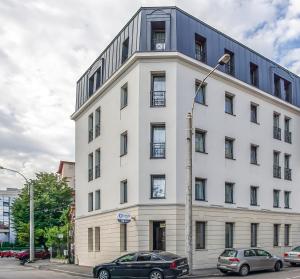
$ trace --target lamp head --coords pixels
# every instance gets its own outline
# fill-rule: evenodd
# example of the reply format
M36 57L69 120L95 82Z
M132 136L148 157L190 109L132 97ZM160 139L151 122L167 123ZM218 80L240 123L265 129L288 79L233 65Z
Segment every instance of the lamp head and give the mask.
M225 54L218 60L218 64L220 65L224 65L227 64L230 60L230 55L229 54Z

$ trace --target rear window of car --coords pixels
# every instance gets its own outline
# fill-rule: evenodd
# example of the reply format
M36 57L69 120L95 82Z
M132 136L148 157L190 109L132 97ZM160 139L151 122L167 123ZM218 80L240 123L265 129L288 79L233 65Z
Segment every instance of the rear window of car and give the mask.
M300 246L296 247L291 250L295 252L300 252Z
M224 250L224 252L220 255L223 257L236 257L237 255L237 250Z
M157 253L161 258L168 261L170 260L174 260L179 258L181 257L177 255L169 252L161 252Z

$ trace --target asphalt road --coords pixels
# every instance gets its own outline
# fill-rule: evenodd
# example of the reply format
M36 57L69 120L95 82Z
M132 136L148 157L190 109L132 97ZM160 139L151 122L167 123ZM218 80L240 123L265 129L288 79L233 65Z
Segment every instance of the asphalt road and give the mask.
M18 261L14 259L0 258L0 279L62 279L71 279L69 278L78 279L82 279L86 277L75 276L58 272L46 270L41 270L34 268L26 266L21 266ZM247 278L252 279L300 279L300 265L299 267L287 268L280 272L259 272L250 274ZM237 275L229 275L225 276L220 274L219 276L204 277L206 278L215 279L235 279L242 278Z

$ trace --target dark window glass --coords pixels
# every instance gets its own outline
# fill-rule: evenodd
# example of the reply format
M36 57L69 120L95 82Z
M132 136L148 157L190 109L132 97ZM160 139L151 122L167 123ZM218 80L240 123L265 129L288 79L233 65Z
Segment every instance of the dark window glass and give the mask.
M91 142L93 139L93 124L94 126L93 121L93 114L90 114L88 118L88 142Z
M233 153L233 149L234 139L229 138L225 138L225 158L229 159L233 159L234 157Z
M151 175L151 198L154 199L158 199L165 198L165 188L166 186L165 175Z
M200 86L200 82L196 81L195 86L195 102L201 104L206 105L206 86L205 84L200 87L202 88L198 87Z
M127 203L127 180L123 180L125 181L121 181L120 186L120 202L121 204L126 203Z
M259 79L258 66L256 64L252 63L250 63L250 81L252 85L258 87L259 83Z
M292 89L291 82L284 80L284 89L285 101L290 102L288 103L292 103Z
M101 158L101 154L100 149L97 149L95 152L95 178L101 177L100 176L100 172Z
M255 251L253 250L245 250L244 252L244 256L247 257L255 257L256 255Z
M118 262L131 262L136 261L136 254L134 253L130 253L132 254L128 254L123 256L118 259Z
M273 154L273 177L277 178L281 178L281 168L279 164L280 160L280 152L276 151L274 151Z
M121 104L120 108L122 109L127 106L128 102L128 87L126 83L123 87L122 85L121 92Z
M258 105L252 104L250 105L251 113L251 122L256 123L258 123L258 119L257 114Z
M94 92L94 75L92 75L89 79L88 88L89 96L90 98L93 94Z
M292 134L290 130L290 123L291 119L287 117L285 117L284 122L284 128L285 138L285 142L290 143L292 143Z
M99 210L101 207L101 194L100 190L96 190L95 193L95 210Z
M162 74L152 74L151 96L151 107L161 107L166 105L166 100L165 96L166 94L166 78L164 73Z
M206 141L205 143L206 137L206 131L196 130L195 135L195 151L198 152L205 153L206 151L206 147L205 149Z
M205 249L206 247L206 222L198 222L197 220L196 225L196 249Z
M251 145L251 156L250 160L251 164L255 164L259 163L257 161L257 154L258 146L254 145Z
M103 68L99 67L96 72L95 74L96 78L96 90L99 88L102 83L102 69Z
M151 127L151 158L165 158L166 154L166 133L165 124L152 124Z
M230 59L228 63L224 65L225 69L225 72L230 75L234 76L235 72L235 70L234 63L235 65L234 57L234 53L226 49L225 49L224 53L230 55Z
M233 236L234 238L233 233L234 223L225 223L225 248L233 248Z
M151 261L151 254L149 253L142 253L138 255L137 260L138 261Z
M88 194L88 210L89 212L93 211L93 192L92 192Z
M273 116L273 138L276 139L281 140L281 129L279 124L280 122L280 114L276 113L274 113Z
M233 100L234 96L227 94L225 94L225 112L229 114L232 114L232 116L234 112L233 111Z
M88 156L88 181L94 180L93 179L93 153L90 153Z
M273 231L274 229L273 236L273 246L279 246L279 236L280 224L274 224Z
M122 47L122 63L123 63L127 60L128 56L129 42L129 38L128 38L123 42Z
M251 186L250 189L250 205L255 206L259 205L258 204L257 199L258 201L258 187L255 186Z
M151 23L151 50L160 51L164 51L166 47L165 44L166 39L165 32L165 22L163 21L155 21Z
M95 137L98 137L100 135L100 131L101 115L101 109L100 107L96 109L95 114Z
M88 250L89 252L93 251L94 246L93 243L93 228L88 228Z
M206 38L203 37L197 34L195 34L195 58L200 61L205 63L206 61Z
M285 224L285 228L284 241L284 245L286 246L290 246L290 229L291 225L287 224Z
M127 251L127 224L120 224L120 248L121 252ZM126 262L133 261L133 256L135 259L135 254L131 254L120 258L119 261L122 262Z
M233 203L234 201L234 185L235 184L226 182L225 185L225 203Z
M236 251L238 250L230 249L226 249L226 251L225 249L221 255L221 257L236 257L238 252Z
M281 98L281 90L280 77L276 75L274 75L274 95L277 97Z
M275 208L279 208L280 202L280 190L273 190L273 207Z
M205 201L206 199L206 179L198 178L196 178L195 181L195 200Z
M127 131L121 134L121 138L120 142L121 144L120 151L120 155L122 156L127 154L128 144L128 138Z
M100 251L100 227L95 227L95 251Z
M289 191L285 191L284 194L284 200L285 208L288 209L290 208L290 196L291 192Z
M291 168L290 167L290 161L291 155L289 154L285 154L284 159L284 179L288 180L292 180L291 176L292 172Z
M251 226L251 247L257 247L257 240L258 228L258 224L256 223L252 223Z

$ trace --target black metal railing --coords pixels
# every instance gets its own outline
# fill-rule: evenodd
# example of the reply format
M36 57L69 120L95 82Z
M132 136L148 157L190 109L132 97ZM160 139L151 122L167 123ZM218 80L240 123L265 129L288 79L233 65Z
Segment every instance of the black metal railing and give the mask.
M95 168L95 178L101 177L100 176L100 165L96 165Z
M201 51L196 49L195 54L195 59L201 61L201 62L205 62L206 60L206 55L205 51Z
M292 133L291 132L286 130L285 133L285 142L290 143L292 143Z
M152 50L163 51L165 50L165 40L163 39L157 39L153 38L152 40L152 44L151 48Z
M234 65L232 63L228 63L224 65L225 69L225 72L230 75L234 75Z
M93 179L93 169L89 169L88 172L88 181L94 180Z
M277 165L273 165L273 177L277 178L281 178L281 167Z
M166 101L165 96L166 91L151 91L151 107L161 107L166 105Z
M166 144L164 143L151 143L151 158L165 158L166 152Z
M273 129L273 138L276 139L281 140L281 128L274 126Z
M289 168L285 168L284 171L284 176L285 180L292 180L292 170Z
M93 130L91 130L93 129L89 130L88 135L88 139L90 143L93 139Z

